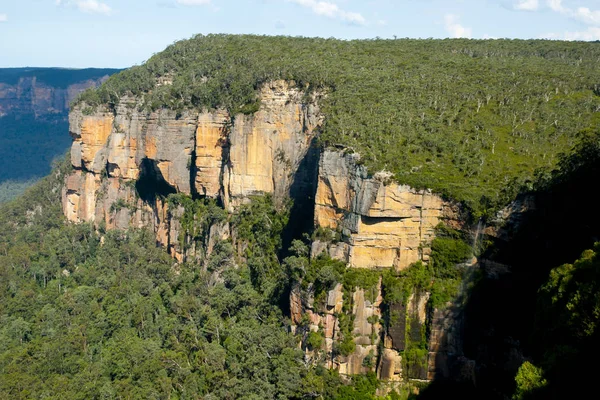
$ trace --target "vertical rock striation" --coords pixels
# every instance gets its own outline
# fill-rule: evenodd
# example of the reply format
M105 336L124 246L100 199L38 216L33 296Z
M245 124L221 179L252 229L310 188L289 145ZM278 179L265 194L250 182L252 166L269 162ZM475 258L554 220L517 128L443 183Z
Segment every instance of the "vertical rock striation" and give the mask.
M321 152L315 201L314 225L321 238L312 242L311 256L316 257L325 252L332 258L345 262L348 267L372 270L392 268L400 272L418 261L429 262L436 227L441 221L454 227L459 225L457 207L427 190L418 190L394 183L384 171L371 176L360 162L360 156L345 149L328 149ZM359 288L349 291L339 284L328 293L327 309L318 309L311 300L310 286L305 294L297 288L291 293L292 321L301 325L302 314L307 313L310 317L312 331L322 327L325 338L326 365L348 375L376 371L379 379L396 383L406 378L428 380L428 353L413 353L413 360L403 360L403 353L409 349L408 344L421 346L429 339L426 335L430 311L436 315L446 315L440 310L427 310L430 293L415 289L405 303L386 304L389 322L384 323L381 280L376 287L366 290ZM357 350L348 356L343 356L333 350L340 345L339 316L342 311L343 298L352 306L348 313L353 322L351 334ZM432 352L432 358L447 351L435 342ZM438 326L434 341L447 332L447 326Z
M70 113L70 129L74 140L71 151L71 160L75 171L67 180L63 196L63 210L68 220L75 222L89 221L117 228L148 226L153 228L157 235L157 241L168 248L175 257L181 260L186 256L172 241L179 236L176 223L171 223L171 213L163 198L171 192L219 198L230 212L256 194L269 193L280 202L284 201L294 180L294 176L322 121L317 102L317 95L305 102L303 92L290 83L278 80L262 86L260 93L261 108L252 115L230 115L225 109L199 112L185 111L180 114L172 110L142 111L140 99L123 97L115 111L103 107L90 115L83 104Z
M385 172L369 176L358 155L339 149L316 150L311 147L322 121L316 94L310 101L292 82L276 81L264 85L260 91L260 109L252 115L231 115L225 110L175 112L167 109L143 112L142 99L123 97L115 110L101 108L92 113L83 105L70 112L70 129L74 140L70 154L74 170L67 180L63 195L63 211L69 221L80 222L87 221L110 228L149 227L155 231L157 240L179 261L209 254L217 241L231 236L227 222L210 226L204 251L181 243L185 229L180 220L186 209L178 205L170 205L164 200L171 192L218 199L230 213L255 194L272 194L276 202L282 203L290 197L308 199L310 213L303 204L297 219L310 214L316 231L332 233L330 240L314 240L311 251L313 258L324 252L351 267L365 269L392 268L400 272L419 260L428 263L436 226L442 221L456 226L456 208L431 192L393 183ZM396 382L406 378L428 379L427 359L405 367L402 356L409 343L425 340L429 292L414 292L405 304L391 304L388 313L396 318L394 324L384 324L382 279L374 287L348 290L339 282L316 306L311 286L296 285L291 292L290 301L293 329L298 333L323 332L325 358L319 361L343 374L360 374L375 370L381 379ZM442 311L433 313L436 324L432 337L432 356L438 358L450 351L439 340L446 330ZM349 336L354 352L343 356L337 351L342 340L348 344ZM341 332L340 323L344 312L352 323L345 326L346 332ZM318 162L318 173L306 165ZM430 378L436 365L429 363Z

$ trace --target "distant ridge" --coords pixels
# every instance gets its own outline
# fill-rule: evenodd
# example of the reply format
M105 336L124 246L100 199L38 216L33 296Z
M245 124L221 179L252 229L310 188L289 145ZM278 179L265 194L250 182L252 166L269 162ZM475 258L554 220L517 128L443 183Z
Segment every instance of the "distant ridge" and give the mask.
M34 77L40 82L50 86L63 89L72 84L93 79L107 75L112 75L123 70L122 69L102 68L87 68L83 69L54 67L23 67L21 68L0 68L0 84L4 84L13 85L18 83L21 78Z
M67 119L70 102L85 89L98 86L110 76L122 70L107 68L90 68L82 69L30 67L20 68L0 68L0 202L8 200L21 193L26 187L34 182L40 177L49 173L52 160L64 154L70 142Z

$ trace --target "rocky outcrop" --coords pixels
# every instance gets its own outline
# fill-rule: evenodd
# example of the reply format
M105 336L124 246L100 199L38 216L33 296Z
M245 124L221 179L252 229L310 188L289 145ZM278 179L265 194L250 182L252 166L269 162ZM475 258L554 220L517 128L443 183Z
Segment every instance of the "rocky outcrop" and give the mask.
M294 331L306 321L302 318L305 314L309 323L307 331L322 332L325 340L324 348L325 354L325 365L329 368L333 368L344 374L351 375L362 374L376 370L378 349L382 330L381 315L381 281L377 286L368 291L358 288L350 293L344 290L340 283L327 292L326 300L323 309L314 304L310 288L303 293L299 287L293 288L291 296L291 311ZM339 345L344 336L340 329L340 314L344 313L344 296L350 296L352 326L349 333L356 347L354 352L346 356L342 356L335 351L334 347ZM307 354L313 352L307 350Z
M464 228L459 216L459 207L426 190L417 190L393 182L389 174L382 172L370 176L360 161L360 156L345 149L334 149L321 152L315 201L314 223L318 239L312 242L311 255L316 257L325 252L332 258L343 261L350 267L373 270L392 268L400 272L418 261L429 262L436 227L440 222L455 228ZM365 373L370 370L376 371L379 378L392 383L410 379L426 380L435 374L436 359L452 353L452 338L454 326L440 315L449 315L444 310L428 310L430 292L415 289L404 302L386 304L387 314L383 313L381 281L366 297L365 290L358 288L348 293L340 284L329 292L326 310L320 309L310 301L301 302L301 298L310 298L310 288L303 294L299 292L292 295L293 321L299 324L303 312L309 313L313 328L325 327L327 365L343 374ZM336 327L342 308L334 312L333 304L343 304L343 298L353 306L345 311L353 322L352 338L357 347L354 353L346 357L331 351L341 343L340 331L329 327ZM436 315L433 336L429 337L431 311ZM429 347L429 339L433 340L431 354L414 350ZM407 351L411 352L411 359L402 359ZM429 375L430 359L433 371Z
M359 164L359 155L342 151L326 150L321 157L315 208L315 227L341 231L342 241L325 246L321 243L314 243L312 253L319 253L326 249L333 258L341 259L356 268L372 268L393 267L400 271L418 260L427 261L431 251L430 247L435 228L442 220L451 218L457 213L452 205L443 201L440 197L426 190L415 190L407 186L389 182L389 176L381 173L369 178L366 168Z
M70 114L71 133L74 139L70 156L75 171L68 177L63 194L63 210L69 221L88 221L111 228L151 227L157 239L178 262L190 258L206 259L218 242L234 236L226 220L209 227L205 243L199 246L188 239L180 218L187 212L181 205L164 201L171 193L218 199L229 212L233 212L253 195L269 193L280 204L292 196L307 198L319 238L312 243L311 256L316 257L323 252L351 267L366 269L393 268L400 272L417 261L428 263L436 227L441 221L453 226L459 226L457 207L427 190L417 190L393 182L388 174L380 173L370 176L357 155L342 149L315 151L311 147L322 121L316 95L310 100L292 83L278 81L263 85L260 91L260 109L252 115L231 115L225 110L175 112L167 109L144 111L141 99L124 97L115 110L99 109L92 113L82 104ZM338 283L315 298L313 285L298 283L291 289L290 308L293 331L305 339L314 331L324 338L321 350L302 344L308 358L349 375L376 372L381 379L396 383L406 378L426 379L436 372L424 355L423 359L407 362L403 354L417 343L423 344L427 328L429 292L415 291L402 303L386 305L388 316L384 316L382 281L379 277L379 283L367 289L356 287L351 290ZM453 350L443 342L449 330L442 313L436 311L430 358L439 358ZM318 173L306 166L318 159ZM394 323L385 322L391 315Z
M260 93L261 108L252 115L231 115L224 110L175 112L167 109L143 111L140 99L122 98L116 111L101 108L90 114L84 104L79 106L70 113L70 129L74 140L71 151L71 160L75 170L68 179L63 196L63 210L68 219L73 222L92 221L97 224L104 223L109 227L150 226L157 234L157 240L171 250L172 254L179 259L186 257L172 240L180 235L170 217L172 214L163 200L169 193L181 193L196 196L218 197L230 212L248 200L251 195L269 193L280 203L286 199L299 166L305 156L321 122L316 94L311 101L305 101L303 92L291 83L276 81L262 86Z
M520 229L524 223L526 223L528 213L535 212L536 206L535 196L531 194L521 194L513 201L497 212L494 218L489 221L483 233L488 237L505 242L509 242Z
M379 343L381 339L381 335L382 325L380 324L381 316L381 310L380 306L382 302L381 291L381 281L371 293L367 293L362 289L356 289L352 295L352 313L354 317L352 333L356 347L355 352L349 356L339 366L340 373L349 375L362 374L375 369ZM367 360L368 356L372 360Z

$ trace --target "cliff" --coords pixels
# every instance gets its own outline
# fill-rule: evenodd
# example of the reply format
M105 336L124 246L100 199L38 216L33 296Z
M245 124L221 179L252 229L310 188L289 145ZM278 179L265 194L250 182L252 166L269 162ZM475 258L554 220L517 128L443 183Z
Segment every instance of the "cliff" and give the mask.
M459 217L459 208L427 190L417 190L393 182L385 172L370 177L357 154L338 149L329 149L321 152L315 201L314 226L321 236L312 242L311 256L316 259L324 254L345 264L348 268L370 271L371 279L376 279L376 284L338 285L327 293L325 304L315 301L315 288L310 283L305 290L298 286L291 293L292 319L296 329L302 329L304 314L309 316L309 331L323 333L325 339L326 365L350 375L376 371L380 379L388 381L401 381L407 378L424 380L450 376L448 354L455 358L460 352L460 341L447 338L449 331L456 333L458 320L452 312L453 304L442 304L433 308L429 305L430 291L409 287L409 297L396 302L384 300L386 288L380 276L381 271L391 270L401 274L417 262L429 263L437 225L442 224L465 227ZM431 350L413 359L402 359L416 343ZM345 355L336 350L350 336L354 344L355 351ZM345 333L339 316L345 313L350 317L351 327ZM434 333L425 338L425 331Z
M505 41L488 42L387 40L345 41L299 38L216 35L198 36L172 45L143 63L111 78L97 90L84 93L71 116L73 174L68 177L62 198L64 213L71 222L92 221L98 228L96 235L111 236L104 228L148 227L176 261L168 261L177 274L192 268L202 286L222 283L238 289L226 276L237 273L271 305L276 304L279 327L293 332L305 365L325 365L347 375L374 372L393 386L403 381L453 377L465 382L502 380L502 394L509 398L515 373L525 353L520 351L531 330L535 293L542 282L539 252L550 266L559 248L594 231L590 229L560 229L539 233L548 219L538 201L528 199L527 193L554 168L567 166L559 155L596 130L598 104L597 73L598 49L587 44ZM254 310L243 318L263 320L266 315ZM571 186L567 196L581 202L595 196L574 196ZM562 212L571 221L575 205ZM468 219L482 217L476 226L469 227ZM531 252L531 243L539 240L538 252ZM227 306L221 318L233 319ZM227 304L228 297L212 296ZM552 75L552 83L538 78ZM494 218L495 211L511 203ZM532 225L530 214L540 217ZM528 294L505 296L514 291Z
M205 196L219 199L227 210L232 211L255 194L272 194L277 202L286 200L299 165L307 153L322 121L316 99L305 102L301 90L281 80L263 86L260 92L261 107L254 115L231 115L225 110L177 113L166 109L149 112L139 111L136 99L124 98L114 113L103 108L87 116L83 104L70 114L70 129L74 140L71 151L71 159L75 172L68 178L63 199L63 208L68 220L75 222L87 221L102 222L108 227L151 226L157 234L157 240L170 249L171 254L181 261L186 257L173 240L181 233L174 230L164 197L170 193L181 193L193 196Z
M437 225L441 223L454 226L461 225L458 207L427 190L418 190L396 183L384 172L370 176L359 155L342 148L317 149L313 144L323 121L319 105L322 94L317 93L308 98L293 82L274 81L260 87L260 108L252 115L232 115L225 110L176 112L168 109L143 111L141 100L134 97L123 97L114 111L102 106L91 113L84 103L70 113L70 130L74 140L71 150L72 173L67 179L63 194L63 211L68 220L74 222L89 221L108 228L149 227L155 232L157 241L178 261L206 260L218 240L233 240L242 259L244 247L228 221L221 221L210 226L202 243L196 243L182 220L188 211L183 204L168 203L168 195L178 193L194 198L214 198L232 214L256 195L271 194L276 204L283 205L291 196L296 202L290 219L301 226L306 215L314 215L309 231L321 232L311 243L311 258L316 259L325 255L346 265L349 270L359 269L372 272L375 284L368 287L337 284L326 292L326 301L315 301L314 284L298 281L290 296L292 328L301 338L308 357L348 375L377 370L380 379L398 382L406 378L431 379L440 368L437 361L454 344L442 343L444 335L452 328L451 315L435 308L433 322L428 319L429 290L410 288L410 296L397 303L385 303L381 271L390 270L401 273L417 262L429 263ZM403 360L401 355L419 341L426 330L432 330L430 355L421 354L413 360ZM325 338L323 348L308 349L306 340L310 331ZM339 352L339 345L349 346L350 340L352 351ZM392 312L396 321L395 325L388 322Z
M333 258L338 258L357 268L374 268L391 267L401 270L418 261L428 262L435 228L442 220L456 218L457 209L428 190L415 190L408 186L395 184L385 172L369 177L366 167L358 164L360 160L360 155L328 150L323 152L320 159L318 184L315 203L315 227L336 230L342 233L342 241L338 244L326 246L329 253ZM324 248L324 244L316 240L313 244L313 253L320 253Z

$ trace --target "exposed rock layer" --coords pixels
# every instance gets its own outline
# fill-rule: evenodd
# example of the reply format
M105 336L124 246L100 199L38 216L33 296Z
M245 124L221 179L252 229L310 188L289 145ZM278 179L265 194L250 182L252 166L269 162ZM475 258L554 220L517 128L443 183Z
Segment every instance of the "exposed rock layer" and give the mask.
M388 182L382 176L369 177L365 167L358 164L359 158L358 154L348 154L338 151L327 150L321 156L315 211L315 226L339 231L342 235L342 242L326 246L331 256L342 260L357 268L370 268L393 267L400 271L418 260L428 261L431 250L431 242L435 234L435 227L443 220L453 218L456 213L451 205L429 191L423 190L419 191L406 186ZM313 248L313 253L322 251L324 247L317 243Z
M317 154L309 149L322 121L316 97L308 101L293 84L277 81L266 85L260 90L261 107L254 115L231 115L225 110L177 113L171 110L142 111L140 99L122 98L116 110L100 109L88 114L84 104L70 113L70 123L73 139L71 158L74 170L67 180L63 195L63 210L69 221L77 222L88 221L111 228L152 227L160 243L179 261L204 255L194 246L182 246L183 228L179 220L184 211L183 207L169 205L163 200L170 192L219 198L228 211L233 211L253 195L268 193L281 203L291 195L309 197L316 191L314 202L314 228L338 233L337 240L314 241L312 249L312 257L324 251L352 267L369 269L386 268L404 269L416 261L428 262L436 225L442 221L457 225L456 208L430 192L392 183L385 174L368 175L366 168L360 165L358 155L332 149ZM345 374L358 374L376 370L381 380L400 381L403 377L401 352L405 350L407 321L411 320L410 333L424 331L428 293L414 293L407 303L395 305L392 311L398 318L398 323L384 332L382 320L382 285L380 281L377 286L367 291L357 288L348 294L340 283L328 292L324 310L315 308L310 288L304 291L298 286L292 290L290 302L292 321L296 330L309 317L308 331L322 331L324 336L325 364ZM344 299L350 300L353 322L351 333L356 350L347 356L340 356L334 349L341 339L339 315L344 312ZM231 236L227 223L210 227L204 254L208 254L216 241ZM419 370L409 369L409 377L427 379L427 360ZM307 159L319 161L318 177L306 169Z
M149 226L155 230L159 242L173 250L173 255L182 260L184 256L173 244L172 238L180 234L172 231L176 224L171 225L168 211L161 198L170 192L219 198L230 212L254 194L271 193L277 201L285 201L299 166L305 156L321 122L321 118L316 98L305 102L302 92L292 84L276 81L266 85L260 91L261 107L254 115L230 115L224 110L197 112L187 111L180 114L166 109L150 112L140 110L138 99L123 98L115 112L102 108L90 115L85 115L85 104L70 113L70 128L74 141L71 151L71 160L75 170L68 180L63 198L64 213L71 222L92 221L98 224L104 221L108 227Z

